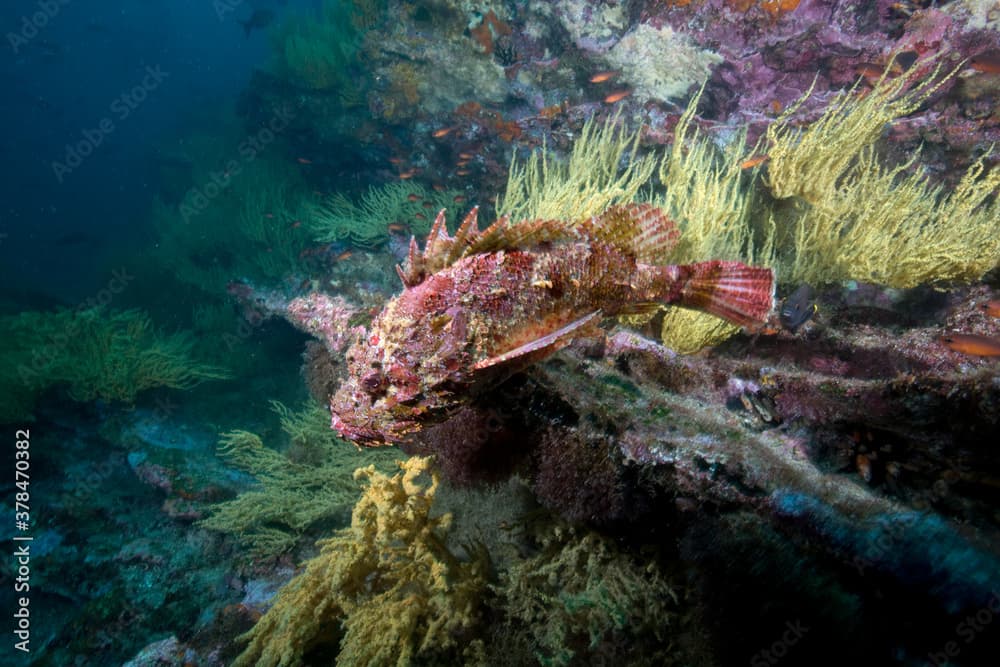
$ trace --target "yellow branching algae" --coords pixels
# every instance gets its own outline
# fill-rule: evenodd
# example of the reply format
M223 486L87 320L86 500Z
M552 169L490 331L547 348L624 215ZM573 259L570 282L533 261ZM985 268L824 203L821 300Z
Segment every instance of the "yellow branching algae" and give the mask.
M812 95L812 87L794 104L790 105L766 132L769 160L767 184L773 195L780 199L797 196L810 203L817 203L829 192L836 189L839 183L849 171L853 170L858 156L881 137L886 125L912 112L942 85L947 78L938 78L939 68L915 87L911 76L888 77L892 63L868 94L862 95L855 89L837 94L828 104L821 117L804 128L797 127L792 121L804 102ZM916 66L910 71L920 71Z
M906 288L939 281L973 281L1000 263L1000 206L996 197L1000 182L1000 169L983 176L984 158L973 164L952 193L946 195L940 187L932 187L920 173L907 173L909 163L888 169L880 165L872 149L868 149L861 156L854 171L834 190L824 192L815 205L807 208L795 222L793 253L783 266L791 279L816 284L847 279L856 279L897 288Z
M199 523L204 528L235 535L252 558L272 557L292 549L310 527L322 526L339 518L342 526L350 508L358 498L358 489L350 472L362 463L375 461L388 470L395 452L372 449L360 452L338 438L335 432L329 428L329 415L323 406L313 403L298 411L292 411L276 401L273 406L280 416L282 428L290 441L286 454L267 447L258 435L240 429L222 434L218 447L220 456L233 466L251 475L260 483L260 487L243 493L236 498L213 506L211 515Z
M907 163L893 167L883 166L874 147L886 125L915 110L953 73L941 78L938 70L915 86L910 75L890 78L885 74L865 96L854 90L836 95L821 117L803 130L792 125L791 117L811 92L786 111L767 131L769 157L767 185L775 198L792 200L782 224L779 275L787 282L827 283L851 278L902 289L932 282L976 280L1000 262L1000 235L996 234L1000 211L996 198L1000 177L996 170L984 176L986 155L973 163L953 193L932 185L921 173L915 157Z
M740 260L767 263L772 248L766 244L770 237L765 237L764 247L755 251L753 233L748 217L751 198L741 176L742 157L746 151L745 133L740 132L721 152L696 129L690 127L702 90L698 91L678 121L673 144L660 163L658 174L665 191L651 203L668 211L681 229L681 239L671 259L677 263L704 261L712 259Z
M540 536L541 549L537 555L513 565L503 578L503 586L496 589L505 613L514 622L523 623L527 631L533 635L538 647L537 657L541 664L558 666L572 664L578 650L588 643L592 650L613 635L625 635L642 641L654 636L659 644L667 644L672 623L678 616L678 598L672 585L654 560L639 560L621 551L612 540L596 533L583 531L557 523ZM669 649L645 656L650 664L672 664Z
M652 156L636 157L640 132L629 132L617 125L619 117L615 116L602 125L590 120L584 125L567 161L563 162L544 148L532 154L524 164L512 161L504 195L497 198L497 215L509 214L512 220L554 219L581 220L600 213L612 205L630 203L638 199L639 191L650 180L657 162Z
M244 638L250 643L234 664L238 666L299 665L310 650L324 645L339 646L337 665L409 665L417 655L446 664L469 663L482 653L481 641L469 640L478 625L488 566L488 557L478 552L470 559L462 560L444 546L452 515L432 516L431 509L439 481L427 458L413 458L400 464L403 473L388 477L370 467L357 470L354 477L369 483L353 512L351 526L319 544L321 554L306 563L304 571L279 591L271 608Z
M662 321L660 336L664 345L681 354L692 354L706 347L717 345L739 332L741 328L711 314L680 308L667 308Z

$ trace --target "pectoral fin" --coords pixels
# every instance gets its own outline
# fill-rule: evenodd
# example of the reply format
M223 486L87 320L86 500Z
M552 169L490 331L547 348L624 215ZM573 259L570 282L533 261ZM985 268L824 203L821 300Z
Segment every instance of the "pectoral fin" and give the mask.
M595 311L543 336L535 338L528 342L501 354L482 360L474 365L476 371L513 364L521 368L524 368L545 358L567 346L573 339L594 334L596 326L601 320L602 316L600 311Z

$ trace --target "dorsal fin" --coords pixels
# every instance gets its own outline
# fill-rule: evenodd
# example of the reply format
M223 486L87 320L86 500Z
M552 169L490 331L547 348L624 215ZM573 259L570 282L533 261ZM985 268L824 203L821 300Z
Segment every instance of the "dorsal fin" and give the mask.
M580 224L580 231L591 240L608 244L633 257L640 262L650 264L668 264L670 252L676 247L680 237L680 232L674 222L668 218L662 210L647 203L634 203L626 205L610 207L600 215L592 217Z
M471 209L453 236L448 234L444 209L438 213L422 252L415 241L412 237L407 260L396 269L404 285L410 287L419 284L429 275L441 270L470 255L506 250L530 248L545 243L588 241L610 245L644 263L665 263L670 252L677 244L680 232L661 210L649 204L631 204L623 206L615 206L582 222L538 219L520 221L511 225L508 215L501 217L482 232L477 226L478 206Z

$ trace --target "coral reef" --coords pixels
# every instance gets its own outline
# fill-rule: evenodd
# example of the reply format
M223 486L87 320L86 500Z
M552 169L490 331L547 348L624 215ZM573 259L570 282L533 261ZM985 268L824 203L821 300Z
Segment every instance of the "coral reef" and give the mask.
M113 440L134 450L111 456L176 541L216 502L207 526L244 534L245 542L195 529L192 549L177 555L146 534L123 536L94 555L112 589L105 603L96 588L76 597L50 575L64 559L72 577L90 565L61 548L58 521L39 544L46 583L103 625L161 630L177 639L126 642L75 627L60 633L95 651L119 642L141 656L218 664L233 658L234 637L259 619L237 664L761 664L786 651L790 664L819 660L846 664L935 662L968 618L995 606L999 564L997 361L998 202L997 11L990 1L831 3L826 0L622 0L533 2L450 0L323 1L318 14L292 19L273 33L274 65L255 76L221 140L202 135L179 143L170 185L157 206L160 255L193 290L234 296L248 322L237 331L218 300L193 315L205 349L220 339L237 355L269 365L221 419L223 457L245 474L211 468L225 491L196 475L191 433L141 412ZM570 237L665 264L724 260L773 268L782 295L812 283L804 324L773 317L744 333L714 317L683 310L625 309L618 324L593 325L628 301L618 291L579 318L556 322L520 306L565 297L588 275L634 290L618 255L594 265L543 263L549 274L525 270L519 244L551 250ZM350 527L335 533L275 597L311 537L336 529L359 490L344 474L355 453L328 428L332 416L319 406L271 417L258 398L281 368L293 386L296 360L272 354L300 346L310 334L304 370L311 394L324 401L348 378L332 419L342 431L373 445L389 432L409 454L436 456L434 464L414 458L393 478L367 467ZM176 577L215 599L160 622L180 586L165 578L192 564L195 547L215 569ZM229 169L244 140L284 109L295 109L269 149ZM962 648L955 664L992 664L998 642L991 626ZM56 507L65 525L115 513L92 496ZM495 193L498 225L482 232L473 213L457 231L446 216L470 207L488 218ZM624 233L622 221L654 210L658 233ZM60 483L75 498L85 471L75 462ZM502 252L510 266L466 261L473 251ZM395 299L398 260L406 294L420 290L426 301ZM485 313L504 325L521 317L524 330L490 329ZM448 209L422 250L419 243L440 208ZM96 404L101 421L125 408ZM471 339L473 353L452 354Z
M480 622L483 595L487 582L487 559L480 552L463 561L443 544L452 516L432 516L432 505L439 482L427 458L413 458L400 464L402 472L390 478L375 471L373 466L355 471L355 478L369 482L353 512L351 527L320 543L321 554L307 563L304 571L278 592L272 607L246 637L250 642L234 665L300 665L310 650L322 644L339 646L338 665L409 664L415 657L470 660L481 647L477 642L464 643Z

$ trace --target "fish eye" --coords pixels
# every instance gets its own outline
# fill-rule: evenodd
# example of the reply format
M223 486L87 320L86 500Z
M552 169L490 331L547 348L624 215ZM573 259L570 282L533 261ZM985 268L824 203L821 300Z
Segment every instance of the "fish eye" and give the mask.
M379 372L372 372L365 376L361 381L361 387L370 394L373 394L379 391L384 385L384 376Z

